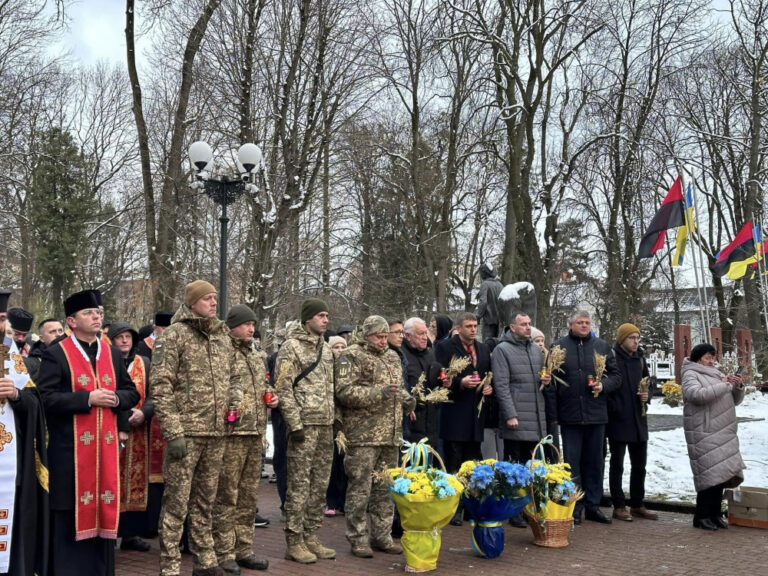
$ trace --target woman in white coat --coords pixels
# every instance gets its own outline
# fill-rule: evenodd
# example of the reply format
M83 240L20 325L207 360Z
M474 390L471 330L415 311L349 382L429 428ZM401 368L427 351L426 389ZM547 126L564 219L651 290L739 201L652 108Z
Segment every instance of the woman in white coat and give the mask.
M684 429L697 497L693 525L704 530L715 530L728 527L721 513L721 506L724 488L738 486L743 480L744 463L739 450L735 407L743 400L744 394L741 377L737 376L726 376L715 367L716 349L709 343L694 346L689 358L684 360L682 368L682 388L684 403Z

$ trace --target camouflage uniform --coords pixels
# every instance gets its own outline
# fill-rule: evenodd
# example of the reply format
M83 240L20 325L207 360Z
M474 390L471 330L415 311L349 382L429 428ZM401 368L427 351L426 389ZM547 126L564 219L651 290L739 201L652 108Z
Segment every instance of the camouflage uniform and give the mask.
M188 454L180 460L171 460L166 453L164 465L165 484L160 524L161 576L179 575L181 558L179 548L185 518L189 512L189 530L190 548L195 557L195 567L203 569L218 566L211 530L212 514L224 449L225 417L228 404L240 401L239 375L231 371L234 353L228 329L219 319L198 317L183 304L173 317L171 325L154 345L151 368L152 397L163 438L168 442L182 437L186 439Z
M240 421L227 439L213 514L213 536L219 565L228 560L237 560L251 556L254 536L253 524L258 504L258 488L260 477L264 434L266 430L266 406L263 399L266 388L266 354L255 349L251 339L232 338L235 351L235 363L233 369L239 372L243 397Z
M298 443L289 437L287 452L288 484L285 507L286 521L286 539L289 546L300 544L315 536L321 525L326 492L331 470L333 451L333 439L332 426L334 418L333 352L322 337L309 334L302 325L295 325L288 334L288 338L279 351L276 362L276 386L280 402L280 409L289 433L303 429L305 433L305 442ZM300 373L315 362L322 348L321 360L315 369L294 386L293 382Z
M345 468L348 478L345 508L347 527L346 536L352 546L368 545L369 537L366 520L366 511L371 514L370 542L375 546L384 549L392 546L391 531L394 509L386 484L374 478L373 471L396 466L398 462L398 447L402 434L403 411L413 411L416 402L404 388L401 360L392 349L379 350L365 340L354 344L342 352L336 363L336 398L341 407L341 416L348 447L345 457ZM382 392L393 386L399 389L396 396L390 399L382 399Z

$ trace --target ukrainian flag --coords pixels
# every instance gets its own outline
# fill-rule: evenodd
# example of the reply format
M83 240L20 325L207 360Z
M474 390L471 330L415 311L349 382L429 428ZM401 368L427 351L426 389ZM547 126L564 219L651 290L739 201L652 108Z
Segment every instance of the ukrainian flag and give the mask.
M685 224L678 228L676 243L676 251L672 260L672 266L675 267L682 265L687 244L688 234L695 232L695 227L693 213L693 209L692 186L689 182L685 199Z

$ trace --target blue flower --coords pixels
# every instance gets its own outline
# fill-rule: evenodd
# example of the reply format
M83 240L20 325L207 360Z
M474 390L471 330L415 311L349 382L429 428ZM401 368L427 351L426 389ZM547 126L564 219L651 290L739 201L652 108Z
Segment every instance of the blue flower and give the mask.
M531 481L532 475L526 467L518 463L504 462L498 462L495 467L497 471L501 474L509 485L514 486L525 486Z
M454 496L456 492L454 487L445 479L437 480L434 485L437 491L437 496L442 499L447 497Z
M488 465L477 465L473 471L470 480L470 488L477 488L483 490L491 483L494 477L494 471L492 467Z
M401 477L396 479L392 488L392 491L397 494L403 496L408 493L411 482L408 478Z

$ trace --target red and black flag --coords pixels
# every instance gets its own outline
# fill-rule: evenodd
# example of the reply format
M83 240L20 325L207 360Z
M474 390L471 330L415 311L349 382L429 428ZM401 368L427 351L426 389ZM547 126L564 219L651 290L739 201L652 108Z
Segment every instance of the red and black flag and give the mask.
M741 229L732 242L718 252L713 272L720 277L727 275L732 279L737 279L744 276L750 263L755 267L762 254L759 227L753 227L752 222L748 221Z
M660 209L653 218L646 231L640 243L638 254L639 258L649 258L664 246L667 229L679 227L685 223L685 202L682 191L682 177L678 176L661 205Z

